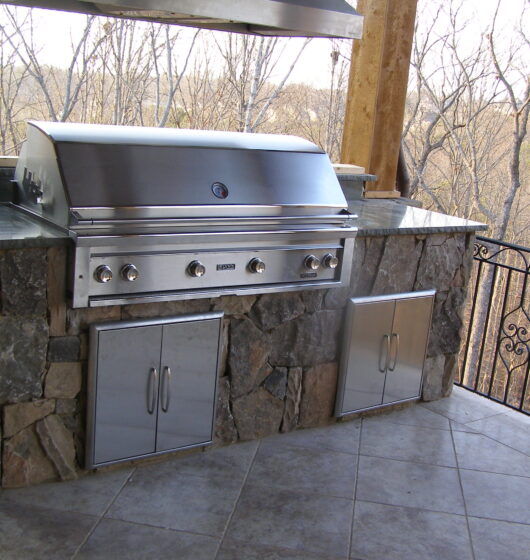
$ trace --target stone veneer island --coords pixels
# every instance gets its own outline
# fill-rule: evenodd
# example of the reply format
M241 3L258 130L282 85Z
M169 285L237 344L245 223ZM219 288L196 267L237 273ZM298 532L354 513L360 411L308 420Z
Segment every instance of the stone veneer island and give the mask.
M349 209L359 214L359 235L356 240L351 281L348 288L194 300L81 309L70 309L65 300L66 260L68 239L26 219L9 206L0 207L0 304L0 403L1 487L19 487L56 479L73 479L83 474L85 438L88 329L92 323L178 315L215 310L225 311L223 345L219 379L215 443L221 445L259 438L280 432L328 424L337 421L333 416L340 356L344 310L349 297L398 293L435 288L436 298L424 372L422 399L433 400L449 395L458 361L463 308L472 264L474 233L485 226L388 201L357 201Z

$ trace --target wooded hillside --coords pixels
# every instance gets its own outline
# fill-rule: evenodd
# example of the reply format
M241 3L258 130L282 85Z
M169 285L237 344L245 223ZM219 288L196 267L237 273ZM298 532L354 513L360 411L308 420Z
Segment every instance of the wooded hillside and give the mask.
M68 65L44 64L41 54L42 34L36 33L35 11L4 6L0 8L0 154L16 154L24 137L26 119L298 134L322 146L336 162L339 157L351 44L347 41L331 41L329 65L319 87L290 81L290 76L308 41L295 50L287 48L289 39L266 38L202 31L192 32L176 27L87 16L82 32L73 35ZM530 246L530 149L527 132L530 104L530 40L524 25L529 13L525 0L511 0L510 8L518 10L517 25L508 30L497 12L480 28L464 9L464 0L420 0L410 76L410 87L402 142L411 182L411 197L421 200L426 208L489 223L490 236ZM498 1L502 9L507 0Z

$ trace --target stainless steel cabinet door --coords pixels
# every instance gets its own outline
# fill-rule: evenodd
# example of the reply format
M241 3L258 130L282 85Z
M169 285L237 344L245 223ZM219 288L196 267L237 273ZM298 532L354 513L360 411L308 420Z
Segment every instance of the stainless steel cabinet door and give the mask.
M422 374L429 329L433 297L415 297L408 299L397 299L395 305L394 320L391 335L391 348L383 400L383 404L419 396L421 388Z
M154 452L157 415L157 403L158 383L162 330L162 326L149 326L132 328L102 330L98 332L97 375L95 405L94 464L103 463Z
M343 384L342 413L379 405L381 404L385 381L385 371L389 347L389 334L392 328L392 321L395 302L392 300L359 304L350 301L348 305L348 322L344 347L347 354L341 365L341 376Z
M163 326L163 337L161 367L161 378L159 400L159 412L156 451L163 451L175 448L209 442L212 438L215 401L219 336L221 319L212 319L171 324Z

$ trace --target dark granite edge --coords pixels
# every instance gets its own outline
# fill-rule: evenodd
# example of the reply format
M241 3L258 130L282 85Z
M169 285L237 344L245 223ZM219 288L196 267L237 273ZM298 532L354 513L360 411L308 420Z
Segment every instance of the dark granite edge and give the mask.
M444 216L449 219L449 223L444 224L420 225L428 214L437 215L435 212L414 208L413 221L419 221L419 225L399 225L400 215L393 217L396 207L405 205L398 205L390 201L370 201L358 200L350 203L354 210L358 208L359 219L358 224L358 237L376 236L407 235L418 235L446 233L467 233L487 230L488 226L484 224L451 216ZM40 232L34 232L24 237L24 224L19 225L20 235L8 238L0 238L0 249L18 249L44 247L65 247L72 242L70 237L66 233L47 224L41 223L33 217L23 214L24 220L40 226ZM362 207L375 209L379 206L382 212L390 210L390 215L387 211L386 219L380 218L372 213L365 217L368 223L364 223ZM2 208L9 208L9 212L18 213L17 209L8 204L2 204Z
M0 249L17 249L51 247L62 247L67 246L71 239L67 233L51 224L46 223L22 211L11 203L0 203L0 219L11 225L11 228L7 228L7 235L5 229L3 232L0 222Z
M359 226L358 235L360 237L378 236L399 235L420 235L446 233L466 233L480 231L486 231L489 226L482 224L470 225L466 226L462 225L458 226L451 226L419 227L415 228L411 227L397 228L372 228Z
M342 181L364 182L374 182L378 179L376 175L366 174L351 174L337 173L337 177L339 181L344 180Z
M349 201L349 211L358 216L357 225L359 229L358 236L427 235L450 233L469 233L487 230L489 225L471 220L424 209L404 199L361 199Z
M66 247L70 242L70 238L66 237L29 237L22 239L0 239L0 250L5 249L20 249L31 248L54 247Z

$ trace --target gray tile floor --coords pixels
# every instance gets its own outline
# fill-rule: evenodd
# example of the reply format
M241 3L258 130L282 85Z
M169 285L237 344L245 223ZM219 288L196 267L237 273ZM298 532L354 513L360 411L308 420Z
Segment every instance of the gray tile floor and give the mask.
M97 559L288 560L355 559L378 560L467 560L530 560L530 419L456 387L451 398L431 403L421 403L400 411L350 421L324 428L301 431L173 459L169 461L92 475L70 483L50 484L32 488L0 491L0 559Z

